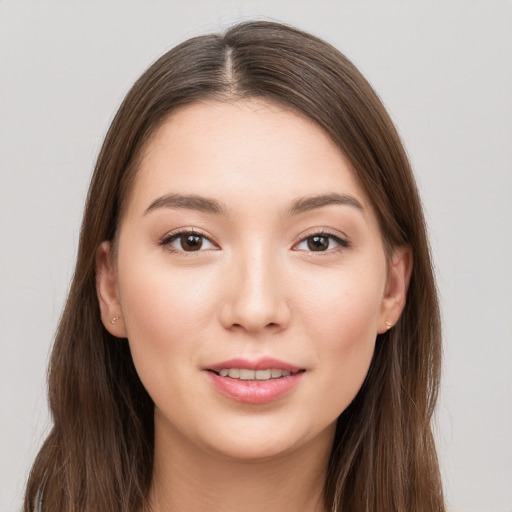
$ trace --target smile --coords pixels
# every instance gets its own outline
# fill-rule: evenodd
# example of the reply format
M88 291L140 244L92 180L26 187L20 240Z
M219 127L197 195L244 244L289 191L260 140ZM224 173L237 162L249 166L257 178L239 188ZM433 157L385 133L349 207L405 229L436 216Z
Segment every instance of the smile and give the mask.
M217 373L222 377L228 377L232 379L236 379L248 381L254 381L252 380L262 381L290 376L292 372L280 369L275 369L255 370L243 368L230 368L228 369L222 369Z
M234 359L215 364L204 369L210 383L214 389L228 399L252 405L260 405L273 402L289 394L299 385L306 371L286 362L266 357L253 361L241 359Z

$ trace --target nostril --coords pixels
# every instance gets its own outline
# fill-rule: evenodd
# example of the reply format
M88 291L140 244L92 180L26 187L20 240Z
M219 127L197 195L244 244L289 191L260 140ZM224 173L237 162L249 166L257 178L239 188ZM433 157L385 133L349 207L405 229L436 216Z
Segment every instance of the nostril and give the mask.
M231 324L231 329L240 329L253 331L254 330L260 330L260 328L255 325L251 325L251 323L247 321L247 324L235 323ZM264 325L263 324L263 329L268 328L278 328L280 324L273 322L269 322L268 324Z
M269 299L261 300L246 301L236 300L235 296L223 304L219 310L219 319L221 323L225 328L236 331L258 332L264 330L268 332L277 332L288 325L290 318L290 312L286 303L282 299L280 304Z

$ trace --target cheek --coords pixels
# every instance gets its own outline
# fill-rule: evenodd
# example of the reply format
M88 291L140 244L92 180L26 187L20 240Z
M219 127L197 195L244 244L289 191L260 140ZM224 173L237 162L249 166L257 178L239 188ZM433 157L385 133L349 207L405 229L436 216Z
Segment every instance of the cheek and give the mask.
M177 363L193 354L193 349L210 318L215 314L211 307L216 303L212 294L212 287L196 274L192 280L189 273L172 271L167 265L157 264L143 266L121 261L119 265L119 293L122 310L133 359L142 380L156 379L158 375L166 375L171 367L178 374L184 366Z
M365 273L353 268L348 268L323 278L304 281L304 276L300 283L300 288L308 293L303 293L302 306L302 315L315 330L319 339L330 340L338 340L335 346L342 350L345 345L348 349L352 343L358 345L358 340L362 342L369 337L375 339L377 332L379 313L381 308L385 283L385 269L381 270L378 264L373 266L373 271Z
M338 274L335 279L327 280L322 287L314 287L312 282L310 289L316 290L304 304L302 312L303 328L308 331L310 338L315 340L316 366L322 373L322 385L325 399L330 403L329 410L334 419L348 406L359 390L367 374L374 350L384 284L384 272L377 272L367 276L355 271Z

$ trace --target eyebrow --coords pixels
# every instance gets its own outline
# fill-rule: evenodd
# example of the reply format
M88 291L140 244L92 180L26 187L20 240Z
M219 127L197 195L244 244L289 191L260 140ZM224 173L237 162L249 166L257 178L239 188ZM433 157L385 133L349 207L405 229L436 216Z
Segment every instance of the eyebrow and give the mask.
M364 209L361 203L357 199L352 196L345 194L332 193L330 194L326 194L301 198L294 201L288 211L288 215L295 215L331 205L342 205L354 207L364 213Z
M226 214L227 208L221 203L216 200L196 195L169 194L160 197L153 201L146 210L145 214L159 208L179 208L196 210L202 212L216 214Z
M217 200L197 195L167 194L154 200L145 211L145 215L154 210L161 208L174 208L189 209L212 214L222 214L227 215L227 209L225 205ZM358 200L352 196L345 194L333 193L300 198L295 200L287 211L287 215L291 216L332 205L341 205L354 207L364 213L364 208Z

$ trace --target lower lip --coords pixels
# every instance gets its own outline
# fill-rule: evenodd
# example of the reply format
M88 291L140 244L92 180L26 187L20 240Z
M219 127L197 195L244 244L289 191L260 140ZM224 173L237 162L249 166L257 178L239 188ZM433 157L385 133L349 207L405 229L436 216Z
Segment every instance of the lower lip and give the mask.
M206 372L215 389L226 396L236 401L256 405L269 403L278 399L288 393L296 387L303 376L304 372L298 372L286 377L262 381L254 380L249 381L245 380L235 379L228 377L223 377L211 371Z

